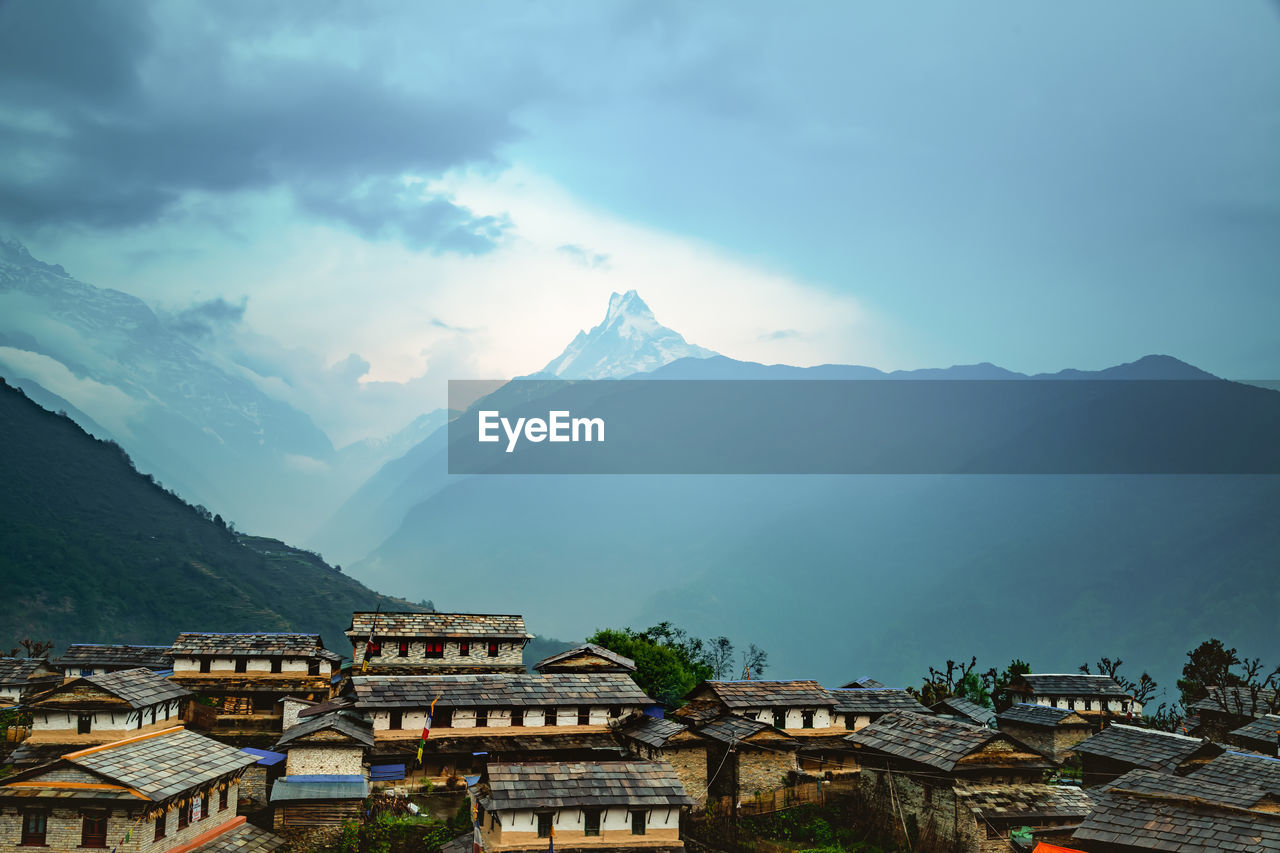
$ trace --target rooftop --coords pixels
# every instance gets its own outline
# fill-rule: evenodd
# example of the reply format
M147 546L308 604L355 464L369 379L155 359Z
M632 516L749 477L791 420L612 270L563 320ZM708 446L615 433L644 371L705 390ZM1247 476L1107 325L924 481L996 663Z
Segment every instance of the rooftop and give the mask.
M1079 673L1041 674L1027 673L1014 678L1013 685L1025 684L1035 695L1058 696L1093 696L1111 698L1133 698L1110 676Z
M1235 736L1251 740L1268 742L1274 745L1280 744L1280 715L1268 714L1262 716L1231 732Z
M662 761L607 761L603 762L538 762L489 764L476 787L486 808L500 810L567 807L589 805L684 806L693 804L671 766Z
M1073 710L1029 703L1018 703L997 715L997 721L1048 727L1056 727L1064 723L1079 725L1094 725L1078 715Z
M1229 751L1215 758L1207 764L1191 773L1189 777L1222 784L1239 786L1254 785L1275 796L1280 796L1280 759L1254 754Z
M865 676L840 686L841 689L878 688L885 688L884 684L872 678Z
M26 685L30 680L44 678L57 678L57 673L42 675L41 668L47 669L49 665L47 661L37 658L14 658L0 657L0 684L5 685L21 684Z
M1224 688L1210 687L1209 695L1193 704L1189 710L1227 713L1238 716L1261 716L1270 712L1277 701L1277 691L1261 690L1255 695L1249 688L1235 687Z
M357 800L365 798L369 793L369 784L362 775L294 775L277 779L271 788L270 803L339 800Z
M139 645L129 644L71 644L65 653L53 662L56 666L67 668L97 665L120 666L136 666L156 670L171 669L172 663L168 646Z
M787 737L786 734L776 729L771 724L733 714L726 714L698 728L697 734L732 746L762 732L771 731L781 737Z
M734 710L743 709L777 707L831 707L836 705L836 700L815 681L780 681L746 680L742 681L707 681L695 688L689 695L695 695L705 688L727 707Z
M977 725L988 726L995 725L996 715L993 710L961 697L951 697L935 704L930 710L936 713L948 713L963 717Z
M410 612L354 612L347 636L352 638L373 636L478 639L531 639L521 615L501 614L432 613Z
M136 709L191 696L190 691L148 669L140 667L103 674L74 678L42 697L41 702L57 702L59 696L71 691L78 684L87 683L128 703L130 707Z
M187 632L181 633L170 648L172 656L213 655L240 657L286 656L293 657L316 657L340 662L341 656L324 649L319 635L302 633L220 633Z
M1013 740L996 730L939 717L908 712L896 711L879 718L868 726L843 738L859 749L871 751L951 772L968 756L981 750L993 741L1000 740L1007 742Z
M623 727L621 734L654 748L665 748L669 739L675 735L687 730L685 726L675 720L641 715L639 719Z
M255 763L256 758L241 751L180 727L66 754L63 760L118 782L141 793L153 801L161 801L187 790L226 775L234 774Z
M631 659L596 644L587 643L545 658L534 665L534 669L541 671L543 668L566 662L581 655L594 655L612 663L621 668L630 671L635 671L635 662Z
M428 708L438 697L438 705L447 708L557 706L645 706L653 703L628 675L620 673L560 673L538 674L512 673L478 673L461 675L421 676L352 676L357 705L362 708Z
M1206 740L1157 730L1118 724L1114 724L1076 745L1073 749L1079 753L1107 758L1145 769L1172 772L1183 763L1198 753L1213 751L1222 752L1221 748Z
M1178 797L1193 798L1210 802L1246 808L1253 807L1269 793L1250 780L1226 781L1193 774L1181 776L1138 768L1130 771L1110 782L1092 789L1099 792L1116 791L1128 791L1141 794L1161 794Z
M888 688L853 688L829 690L827 692L836 702L834 709L837 713L852 714L881 714L896 710L909 711L922 714L932 713L914 697L904 689Z
M1080 819L1092 810L1092 799L1090 794L1077 787L1044 784L968 786L956 789L965 806L979 812L987 819Z
M371 724L360 715L351 711L335 710L324 714L308 717L303 721L285 730L274 748L279 749L306 736L324 731L331 731L339 733L365 746L372 747L375 741Z

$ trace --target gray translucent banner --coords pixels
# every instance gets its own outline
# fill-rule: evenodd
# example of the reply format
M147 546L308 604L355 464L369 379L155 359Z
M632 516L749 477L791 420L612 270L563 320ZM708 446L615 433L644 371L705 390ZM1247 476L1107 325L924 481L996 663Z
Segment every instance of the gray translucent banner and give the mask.
M449 425L449 471L455 474L1280 474L1280 391L1222 380L1160 381L1106 380L619 380L573 381L529 379L508 381L450 381L450 407L458 414Z

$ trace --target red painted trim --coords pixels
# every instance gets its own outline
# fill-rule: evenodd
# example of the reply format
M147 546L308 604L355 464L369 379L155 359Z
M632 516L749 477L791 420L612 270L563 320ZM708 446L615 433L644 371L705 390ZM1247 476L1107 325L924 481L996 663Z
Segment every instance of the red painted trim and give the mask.
M188 853L217 837L245 823L247 819L243 816L237 816L223 824L201 834L185 844L170 849L167 853Z

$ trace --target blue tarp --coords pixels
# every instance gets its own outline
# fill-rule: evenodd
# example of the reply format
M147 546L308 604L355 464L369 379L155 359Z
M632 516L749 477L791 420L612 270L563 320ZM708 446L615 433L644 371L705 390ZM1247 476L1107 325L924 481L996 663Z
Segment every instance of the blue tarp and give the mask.
M661 719L665 719L665 709L660 705L655 704L644 708L643 713L646 716Z
M368 795L368 784L362 775L300 775L287 777L277 780L272 787L270 798L271 803L355 799L362 799Z
M370 766L370 779L374 781L389 781L405 779L405 764L382 764Z
M242 751L258 757L257 764L264 766L273 766L286 759L286 754L255 748L242 748Z

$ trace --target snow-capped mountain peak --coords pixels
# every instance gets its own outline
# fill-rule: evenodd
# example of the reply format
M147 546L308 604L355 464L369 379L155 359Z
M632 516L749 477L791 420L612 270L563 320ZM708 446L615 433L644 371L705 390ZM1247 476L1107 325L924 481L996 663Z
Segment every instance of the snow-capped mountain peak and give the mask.
M634 289L622 294L612 293L604 321L589 331L580 331L567 348L536 375L570 379L618 378L640 372L648 372L677 359L686 357L707 358L717 354L709 350L689 343L677 332L660 324L651 310Z

